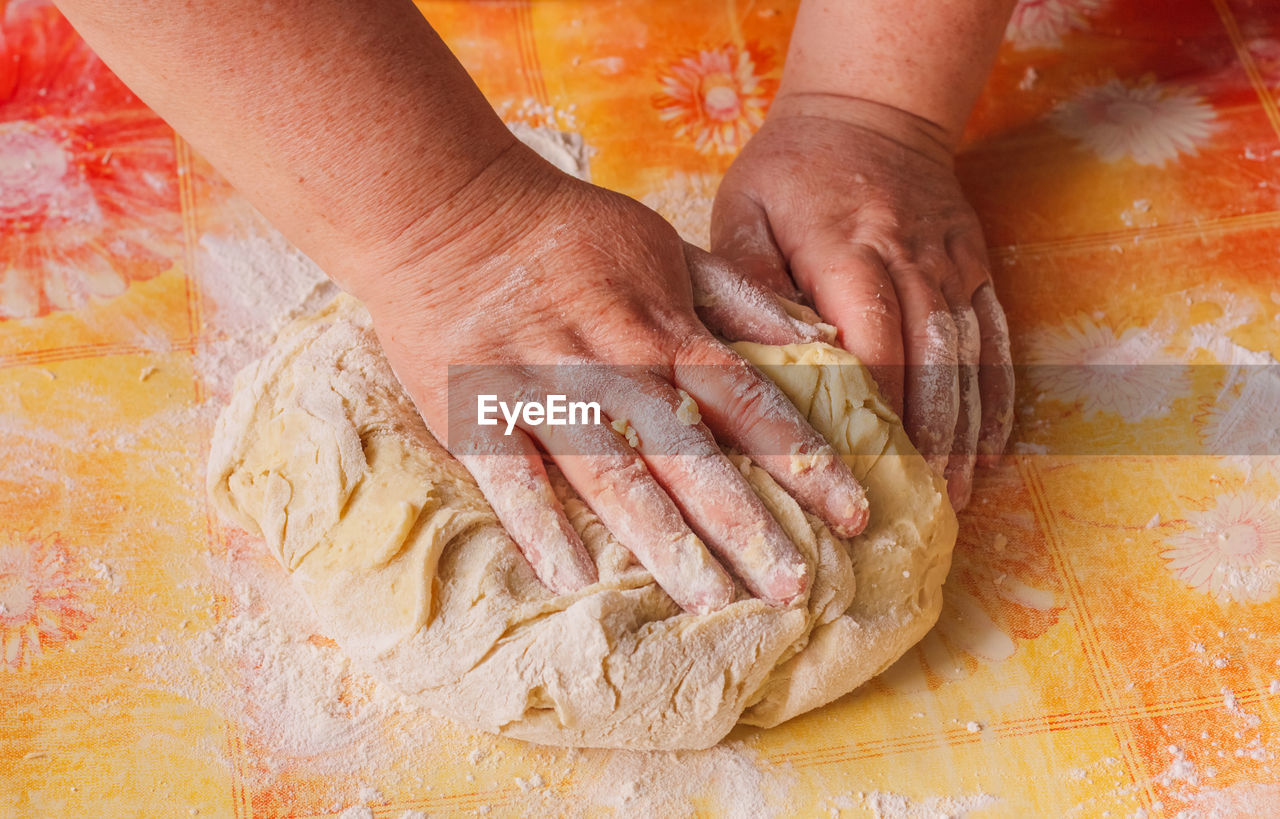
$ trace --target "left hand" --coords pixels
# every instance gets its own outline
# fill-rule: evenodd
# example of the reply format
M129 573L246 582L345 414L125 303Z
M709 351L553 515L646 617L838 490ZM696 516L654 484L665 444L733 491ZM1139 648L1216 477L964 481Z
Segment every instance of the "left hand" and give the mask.
M955 178L951 151L938 127L903 111L869 101L826 95L779 96L765 122L730 168L717 194L712 221L712 250L737 265L759 283L788 298L808 300L839 331L841 343L869 366L883 395L899 413L913 442L946 479L953 506L961 509L969 500L976 454L996 456L1004 449L1012 423L1013 375L1005 316L993 290L982 231Z

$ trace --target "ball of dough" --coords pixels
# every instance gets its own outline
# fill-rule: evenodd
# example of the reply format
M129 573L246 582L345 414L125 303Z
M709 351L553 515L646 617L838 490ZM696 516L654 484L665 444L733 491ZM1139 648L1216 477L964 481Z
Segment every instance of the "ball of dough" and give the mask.
M840 540L745 457L729 454L815 571L808 596L783 609L743 595L723 610L702 616L681 611L553 469L552 480L599 571L599 583L573 594L555 595L539 583L465 469L432 438L383 357L363 307L342 295L327 308L286 328L268 354L239 375L233 397L216 425L207 483L218 511L260 537L313 603L323 627L356 663L411 698L468 726L546 744L641 749L688 749L712 746L738 723L769 727L842 696L886 668L924 635L937 619L957 526L942 483L915 451L866 372L850 354L821 343L778 347L741 343L734 348L772 378L847 461L868 492L871 522L861 536Z

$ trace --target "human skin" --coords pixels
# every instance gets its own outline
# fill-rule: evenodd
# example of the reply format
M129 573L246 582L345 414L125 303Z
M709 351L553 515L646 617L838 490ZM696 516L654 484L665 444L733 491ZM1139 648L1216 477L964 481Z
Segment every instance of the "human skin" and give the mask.
M792 470L791 451L821 455L827 446L769 382L714 338L695 310L695 291L722 294L720 314L702 313L723 336L776 343L812 340L815 332L788 320L758 284L750 287L733 268L697 263L669 225L632 199L572 179L539 158L512 137L441 40L409 1L225 0L215 5L178 0L60 0L59 7L114 71L182 134L284 234L368 308L389 361L433 432L464 462L543 583L561 592L594 582L595 569L551 490L539 448L547 451L575 488L679 604L692 611L713 611L733 599L732 571L755 595L784 604L803 594L810 579L801 557L719 448L728 444L750 455L809 510L843 536L858 533L868 518L864 492L840 459L814 457L810 469ZM636 450L605 428L573 428L563 440L553 428L524 426L511 436L449 418L448 365L460 363L530 373L515 389L523 394L568 393L574 400L600 400L611 417L628 419L640 435ZM559 380L550 366L568 362L622 365L595 393L575 379ZM703 422L686 426L675 419L682 389L698 402Z
M946 477L953 506L963 507L969 500L976 455L994 456L1003 451L1012 425L1013 376L1005 318L992 287L981 227L955 179L952 157L1012 12L1013 0L805 0L799 11L780 88L763 125L730 168L718 192L713 214L712 249L778 294L807 300L840 331L840 342L870 367L882 392L901 415L913 441Z

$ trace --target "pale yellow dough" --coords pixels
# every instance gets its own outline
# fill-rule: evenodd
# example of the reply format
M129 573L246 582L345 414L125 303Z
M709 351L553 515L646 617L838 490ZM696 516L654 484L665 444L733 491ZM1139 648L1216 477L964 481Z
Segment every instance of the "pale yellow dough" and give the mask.
M699 616L681 612L558 476L553 474L571 520L598 564L600 583L575 594L555 595L538 582L464 468L431 437L382 356L364 309L344 295L322 311L287 328L265 358L243 371L215 432L207 482L218 511L262 538L313 602L323 627L356 662L401 692L460 722L484 730L553 745L670 749L702 748L716 743L738 723L769 727L842 696L882 671L924 635L937 619L957 526L942 483L918 456L864 369L847 353L821 343L784 347L737 344L734 348L772 377L846 459L867 490L872 518L864 535L840 541L745 457L731 456L815 570L811 593L789 608L775 608L744 595L720 612Z

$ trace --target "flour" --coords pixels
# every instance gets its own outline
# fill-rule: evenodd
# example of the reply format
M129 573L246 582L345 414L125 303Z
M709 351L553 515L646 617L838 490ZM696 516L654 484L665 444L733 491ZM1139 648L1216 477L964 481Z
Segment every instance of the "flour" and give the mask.
M1280 785L1275 784L1243 782L1221 788L1204 789L1187 799L1188 807L1177 814L1177 819L1235 819L1239 817L1252 817L1275 816L1280 809Z
M1155 777L1154 781L1158 784L1172 786L1182 783L1192 786L1200 785L1200 774L1194 762L1189 759L1181 746L1177 745L1171 745L1166 749L1171 758L1171 762L1165 771Z
M596 151L584 141L574 114L575 104L563 109L541 104L532 98L516 102L509 101L498 106L496 110L509 129L518 139L560 170L584 181L590 181L590 158Z
M1238 697L1232 689L1224 686L1221 690L1223 701L1223 707L1231 714L1242 721L1251 729L1256 728L1261 724L1261 718L1255 714L1248 712L1241 704Z
M229 390L235 373L263 351L285 321L314 310L331 299L339 290L315 264L247 205L232 206L238 224L228 233L203 236L196 257L196 272L206 310L207 330L196 352L196 369L220 404Z
M155 684L218 712L235 727L241 756L240 773L253 789L269 789L290 772L325 778L334 811L358 799L363 804L382 801L382 791L374 784L395 783L404 778L403 760L425 759L422 748L430 746L440 722L355 670L331 641L319 636L308 605L273 563L263 559L258 545L233 534L224 551L209 555L191 590L211 601L220 598L222 613L212 607L198 616L213 622L200 630L153 623L146 628L158 637L137 650L143 671ZM210 748L215 759L225 755Z
M616 751L600 752L594 756L598 767L578 785L566 803L571 804L579 798L595 808L611 808L620 816L681 816L695 814L696 801L708 800L716 815L758 818L789 815L787 796L795 778L787 769L767 768L750 747L740 742L730 741L705 751L676 753Z
M589 162L591 151L579 133L558 130L548 127L535 127L524 122L507 122L507 126L518 139L560 170L584 181L590 181Z
M862 801L877 819L962 819L972 812L993 806L998 802L993 796L985 794L957 797L941 796L918 798L912 798L901 794L875 791L865 795Z
M705 250L710 249L710 233L711 217L715 194L719 184L719 177L701 173L689 174L677 172L660 183L642 196L640 201L655 211L673 225L684 240Z

